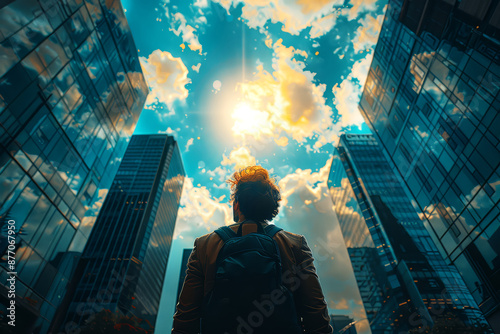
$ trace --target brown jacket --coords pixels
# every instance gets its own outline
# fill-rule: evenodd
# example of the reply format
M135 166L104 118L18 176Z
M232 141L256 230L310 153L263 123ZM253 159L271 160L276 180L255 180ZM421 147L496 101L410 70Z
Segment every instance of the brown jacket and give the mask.
M295 303L302 318L302 324L306 334L330 334L333 330L329 323L328 310L313 262L312 253L303 236L282 230L275 235L274 239L278 245L282 261L283 283L293 292ZM200 332L200 320L203 297L214 287L215 273L215 265L217 256L224 243L217 234L213 232L195 239L193 250L188 261L186 276L174 317L172 333L179 334L196 334ZM243 224L243 235L257 231L257 226L253 224ZM236 232L240 223L228 226ZM266 223L261 223L266 227Z

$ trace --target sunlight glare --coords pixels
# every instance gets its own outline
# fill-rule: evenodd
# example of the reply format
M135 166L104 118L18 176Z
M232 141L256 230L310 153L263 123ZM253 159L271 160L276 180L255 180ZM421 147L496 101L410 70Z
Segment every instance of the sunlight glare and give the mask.
M245 103L239 103L235 108L233 112L232 117L234 121L233 131L237 134L252 134L258 137L260 133L264 132L270 127L268 115L266 112L254 109L249 105Z

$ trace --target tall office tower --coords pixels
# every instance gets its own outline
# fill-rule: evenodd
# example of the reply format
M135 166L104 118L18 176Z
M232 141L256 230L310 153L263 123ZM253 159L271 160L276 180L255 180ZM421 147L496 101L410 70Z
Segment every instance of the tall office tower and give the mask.
M500 44L499 40L500 16L499 0L448 0L428 1L390 0L360 103L360 109L366 121L390 158L392 164L413 196L417 210L427 219L430 232L447 261L456 265L481 309L496 331L500 333L500 151L500 94Z
M102 200L118 168L117 161L122 157L145 101L148 89L143 76L132 36L119 1L100 1L16 0L0 2L0 221L2 231L0 241L0 304L8 306L6 272L17 271L16 292L16 329L22 332L46 332L55 311L65 294L66 285L72 273L74 263L81 253L91 231ZM7 268L7 252L6 225L9 219L15 220L17 243L15 271Z
M354 323L354 319L348 316L344 315L333 315L333 314L329 316L331 320L330 323L334 329L333 334L339 334L341 329L342 330L346 327L348 328L346 329L341 333L348 334L357 334L356 328L355 327L353 323ZM352 325L349 327L346 326Z
M180 272L179 279L177 295L176 302L177 303L181 292L186 275L187 266L189 258L193 249L189 248L190 249L184 249L183 251L183 255L182 259Z
M60 315L65 315L64 321L55 323L53 327L59 327L61 331L68 332L83 325L85 321L103 309L127 315L134 315L149 322L154 327L158 310L185 174L178 146L173 137L165 135L134 135L131 139L110 190L98 217L77 269L79 275L74 282L74 293L68 307L62 307Z
M351 260L354 272L370 324L372 333L399 333L418 328L425 324L432 326L434 319L448 312L452 313L467 324L487 323L456 268L446 264L425 227L424 222L414 209L397 176L391 168L378 143L372 135L342 135L332 162L328 183L341 229Z

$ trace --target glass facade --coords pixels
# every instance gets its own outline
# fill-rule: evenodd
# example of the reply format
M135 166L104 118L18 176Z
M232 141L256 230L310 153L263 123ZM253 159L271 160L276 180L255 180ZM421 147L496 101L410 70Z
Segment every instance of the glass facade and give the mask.
M426 221L426 225L442 254L448 262L456 265L481 309L495 330L500 331L500 115L500 49L499 34L500 10L499 1L412 1L390 0L360 103L360 109L368 125L382 145L393 167L403 180L417 210Z
M77 270L81 274L73 280L74 292L68 307L61 307L61 314L66 314L64 321L57 325L62 332L69 333L78 328L93 315L104 309L128 315L133 315L150 322L154 327L159 305L185 174L178 146L173 137L165 135L133 135L110 190L97 219Z
M467 324L487 323L456 268L446 264L403 188L400 181L387 160L374 136L370 135L343 135L333 159L328 181L328 185L341 228L370 325L372 333L389 333L404 332L427 325L431 326L437 317L448 312L452 312Z
M120 1L78 0L17 0L0 2L0 223L3 230L9 220L15 220L16 240L16 329L22 332L45 333L66 292L67 284L93 227L96 216L114 176L144 104L148 89L141 70L135 46ZM7 236L3 232L0 241L0 308L4 308L9 301L5 287L7 277Z
M183 253L179 278L178 288L176 302L177 303L183 286L186 275L187 266L189 258L193 249L191 248L187 248L183 250Z

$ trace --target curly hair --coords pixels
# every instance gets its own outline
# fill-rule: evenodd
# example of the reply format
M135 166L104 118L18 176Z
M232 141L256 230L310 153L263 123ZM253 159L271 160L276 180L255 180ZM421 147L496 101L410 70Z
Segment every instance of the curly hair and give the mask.
M270 221L279 213L279 201L281 201L281 194L274 178L271 178L267 170L260 166L250 166L234 173L231 178L226 181L230 184L231 190L231 202L235 201L239 203L241 213L248 219L259 221Z

